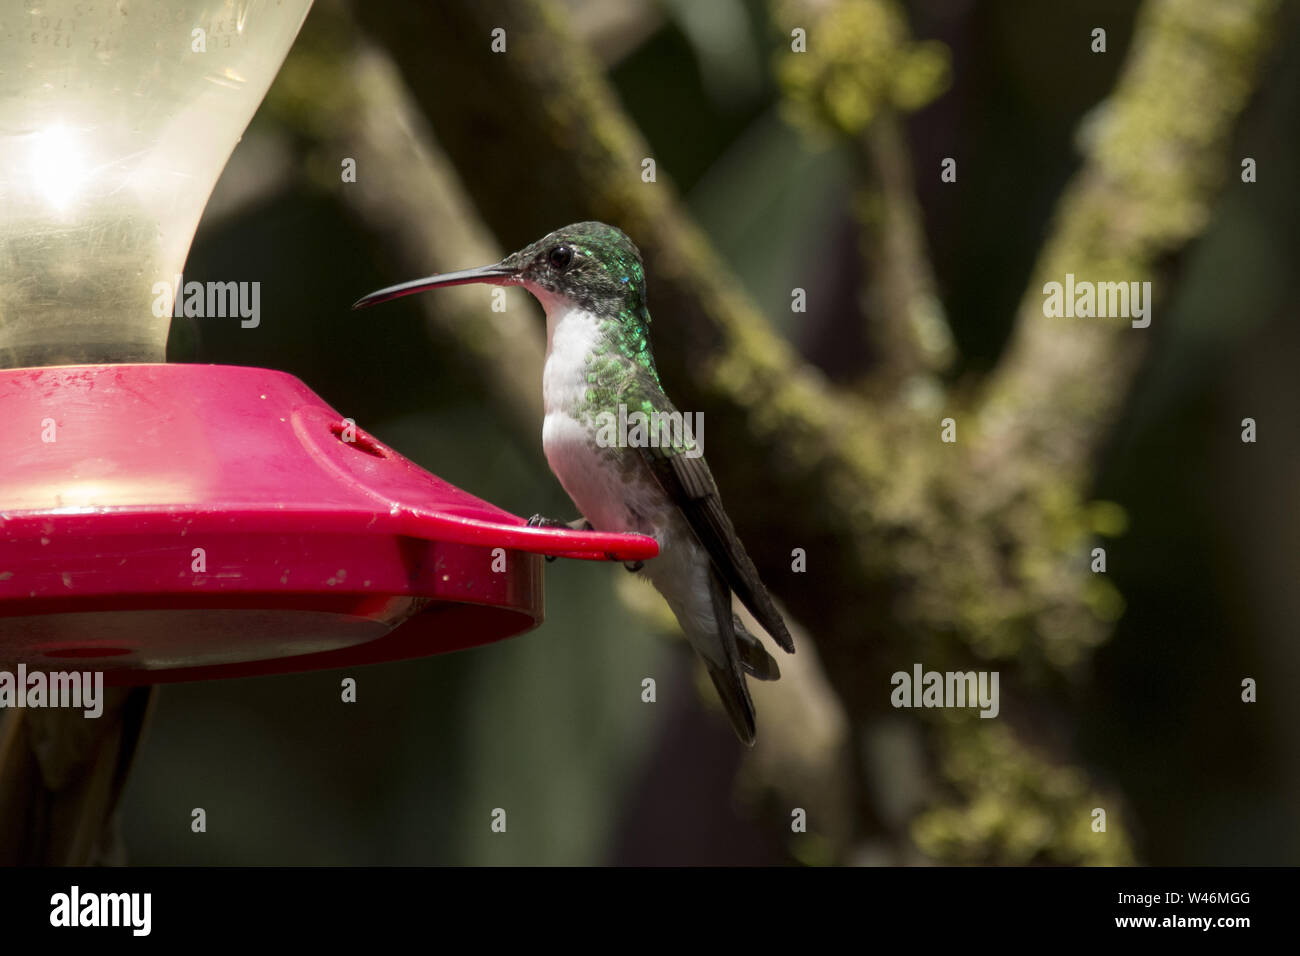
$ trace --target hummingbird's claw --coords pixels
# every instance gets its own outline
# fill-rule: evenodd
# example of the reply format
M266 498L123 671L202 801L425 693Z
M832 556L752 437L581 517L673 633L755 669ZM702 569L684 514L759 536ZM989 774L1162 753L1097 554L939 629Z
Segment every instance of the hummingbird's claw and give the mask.
M639 560L633 563L625 563L624 566L627 571L631 573L636 573L643 569L644 565L644 560Z
M567 527L566 523L555 519L546 517L540 514L534 514L527 520L527 527L541 527L548 528Z

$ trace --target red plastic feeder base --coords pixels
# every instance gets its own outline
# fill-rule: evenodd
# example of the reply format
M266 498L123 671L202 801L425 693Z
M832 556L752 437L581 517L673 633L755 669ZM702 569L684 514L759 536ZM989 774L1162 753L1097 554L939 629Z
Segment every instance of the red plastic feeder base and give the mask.
M296 378L268 369L200 365L104 365L0 370L0 413L8 431L0 485L0 665L50 670L103 670L110 685L233 677L356 665L441 653L498 640L532 629L544 618L540 555L632 561L655 557L658 545L649 537L538 528L431 475L345 420Z

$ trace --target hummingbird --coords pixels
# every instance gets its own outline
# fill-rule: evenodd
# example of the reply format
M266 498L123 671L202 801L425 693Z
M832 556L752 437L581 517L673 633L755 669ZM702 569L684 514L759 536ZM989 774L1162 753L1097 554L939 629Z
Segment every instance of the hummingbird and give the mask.
M418 279L372 292L352 305L356 309L436 288L475 283L522 286L538 300L546 314L547 345L543 375L543 447L549 466L583 517L570 524L534 514L529 524L642 534L657 539L659 557L626 567L647 579L665 599L694 650L702 660L739 739L751 747L755 739L755 711L745 678L777 680L779 665L732 611L733 591L780 647L793 654L793 640L723 506L715 480L694 437L680 434L664 442L602 439L601 427L623 408L672 421L677 410L663 390L650 345L646 274L640 251L623 231L598 221L570 224L491 265Z

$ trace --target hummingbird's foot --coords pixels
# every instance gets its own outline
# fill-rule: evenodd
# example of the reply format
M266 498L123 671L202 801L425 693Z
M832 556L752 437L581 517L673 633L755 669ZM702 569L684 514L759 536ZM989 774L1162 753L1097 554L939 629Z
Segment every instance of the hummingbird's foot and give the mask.
M644 560L639 560L633 563L625 563L624 566L627 571L631 573L635 573L641 571L644 566Z
M540 514L535 514L527 520L527 527L560 528L565 528L576 531L593 531L594 529L590 522L583 518L578 518L566 523L558 519L546 517Z
M545 527L550 528L567 527L568 525L560 520L546 517L540 514L534 514L527 520L527 527Z

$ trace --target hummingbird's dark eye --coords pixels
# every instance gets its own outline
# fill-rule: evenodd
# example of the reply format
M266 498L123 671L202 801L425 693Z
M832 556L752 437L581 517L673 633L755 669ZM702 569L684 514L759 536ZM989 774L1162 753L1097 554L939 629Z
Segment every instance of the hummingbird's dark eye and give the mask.
M558 245L549 249L548 256L548 261L553 268L562 271L568 268L572 261L573 257L573 250L569 247L565 245Z

